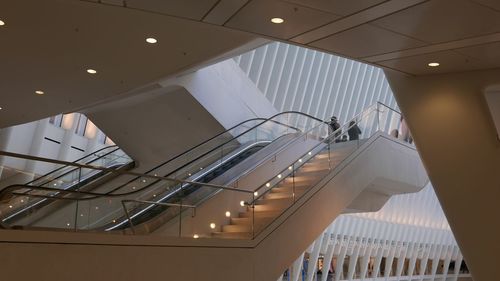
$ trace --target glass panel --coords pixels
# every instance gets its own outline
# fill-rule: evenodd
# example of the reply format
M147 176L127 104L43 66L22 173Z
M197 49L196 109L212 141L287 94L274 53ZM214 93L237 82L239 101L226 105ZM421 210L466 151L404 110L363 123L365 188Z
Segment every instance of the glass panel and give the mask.
M19 186L3 194L2 215L4 224L11 226L44 227L68 229L83 231L109 231L140 234L155 232L163 235L202 238L208 237L250 239L256 236L321 180L377 132L382 131L387 133L399 127L399 114L381 105L376 105L369 108L334 132L330 132L328 124L305 115L294 113L284 113L265 121L258 119L245 122L158 166L141 176L126 172L115 180L97 187L88 184L102 175L110 173L98 169L58 165L59 169L30 182L30 186ZM132 160L116 147L108 147L76 161L102 167L117 167ZM277 150L257 158L260 162L248 171L240 172L228 181L230 186L223 186L221 180L223 174L272 142L279 143ZM264 163L270 177L257 188L247 188L241 179L261 167L260 163ZM16 210L21 211L16 217L5 219ZM202 204L211 212L199 212ZM296 154L290 157L290 149Z

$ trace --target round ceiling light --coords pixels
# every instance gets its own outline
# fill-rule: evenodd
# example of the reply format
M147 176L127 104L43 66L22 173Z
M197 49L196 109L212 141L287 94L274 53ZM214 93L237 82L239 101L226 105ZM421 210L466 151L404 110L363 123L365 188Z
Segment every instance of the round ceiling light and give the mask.
M45 94L44 91L38 90L37 90L34 92L38 95L44 95Z
M5 24L5 22L1 20L0 21L0 26L4 26Z
M151 44L155 44L159 41L157 39L150 37L151 38L146 38L146 42Z
M92 69L87 69L87 73L91 74L95 74L98 72L96 70Z
M440 65L439 63L435 62L430 62L432 63L428 63L428 66L432 67L436 67Z
M284 19L283 18L275 17L276 18L272 18L271 21L271 22L275 24L279 24L284 23Z

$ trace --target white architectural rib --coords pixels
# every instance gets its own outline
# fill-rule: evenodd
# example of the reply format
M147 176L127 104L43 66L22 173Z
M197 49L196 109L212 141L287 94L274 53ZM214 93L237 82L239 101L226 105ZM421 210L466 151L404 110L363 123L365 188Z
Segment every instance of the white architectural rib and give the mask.
M384 75L381 69L368 65L324 53L279 42L275 42L261 47L257 49L234 58L249 77L272 103L278 111L297 110L313 115L325 120L336 114L341 124L353 117L375 101L381 101L392 107L397 106Z

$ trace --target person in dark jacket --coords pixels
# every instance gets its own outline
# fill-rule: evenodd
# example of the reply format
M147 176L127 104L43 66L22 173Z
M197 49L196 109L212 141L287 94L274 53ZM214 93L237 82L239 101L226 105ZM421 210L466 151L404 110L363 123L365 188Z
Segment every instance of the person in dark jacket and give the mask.
M355 121L351 121L349 125L348 133L349 137L349 140L357 140L359 139L359 135L362 133L360 129L357 125Z
M340 129L340 125L337 120L337 118L336 116L332 116L330 121L328 125L329 125L330 129L330 133L328 134L331 134L336 131L334 138L335 138L335 142L340 142L340 136L342 133Z

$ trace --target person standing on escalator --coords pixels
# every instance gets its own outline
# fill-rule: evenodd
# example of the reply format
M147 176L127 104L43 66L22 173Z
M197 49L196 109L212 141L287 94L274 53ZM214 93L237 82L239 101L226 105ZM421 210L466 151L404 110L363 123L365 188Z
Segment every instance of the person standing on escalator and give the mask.
M330 135L335 132L334 138L335 142L340 142L340 136L342 133L342 131L340 129L340 124L339 124L336 116L333 116L328 124L330 129Z
M358 140L359 139L359 135L362 133L360 129L357 125L355 121L354 120L349 123L349 127L348 131L349 139L350 141L354 140Z

